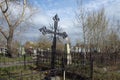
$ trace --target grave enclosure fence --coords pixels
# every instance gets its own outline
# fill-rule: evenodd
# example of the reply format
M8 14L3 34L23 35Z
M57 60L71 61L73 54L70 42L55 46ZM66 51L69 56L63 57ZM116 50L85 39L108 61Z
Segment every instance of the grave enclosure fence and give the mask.
M85 61L84 56L84 55L78 52L71 52L69 55L71 55L71 59L68 64L68 60L69 60L68 58L67 60L68 54L64 52L60 51L57 51L55 55L56 56L55 59L55 69L58 70L56 74L63 75L63 69L66 73L66 77L70 78L71 76L72 80L74 79L77 80L77 79L80 80L80 78L90 78L91 66L90 68L91 63L90 61L90 57L87 57ZM51 61L51 51L41 51L43 52L39 52L37 55L36 62L36 66L37 64L38 68L41 68L49 70L50 69ZM88 79L83 79L86 80Z
M20 80L24 80L23 78L25 78L25 80L26 80L27 77L30 78L30 80L34 80L34 79L32 79L32 77L36 76L34 74L37 74L37 77L40 78L41 75L42 75L42 73L46 72L47 71L50 72L51 68L50 68L50 65L51 65L51 51L50 50L42 50L37 52L37 54L33 54L32 56L24 56L19 58L8 58L8 57L2 56L0 57L0 76L2 78L2 75L4 79L6 77L8 80L13 79L17 80L19 78ZM78 53L72 52L71 55L72 56L72 63L71 64L67 64L67 60L66 58L67 56L65 52L62 52L62 51L57 51L57 53L55 54L56 57L55 57L55 71L56 71L56 75L61 75L62 76L63 72L64 69L66 71L66 75L69 74L73 75L73 72L74 74L76 73L76 75L81 75L84 72L85 73L85 68L83 68L84 67L82 63L82 60L83 59L82 56ZM81 72L81 74L79 73L78 72ZM78 72L75 72L75 71L78 71ZM35 56L35 58L33 58ZM81 66L83 66L82 68ZM78 71L79 69L80 71ZM81 72L82 70L83 72ZM88 65L88 63L87 64ZM84 69L84 71L83 70ZM45 71L43 72L43 71ZM31 77L31 76L33 76ZM40 75L41 74L41 75ZM30 76L30 77L29 76ZM69 77L69 76L68 76ZM31 78L30 77L31 77ZM22 79L21 79L22 78ZM29 80L29 79L28 80Z
M4 78L8 80L36 80L34 79L42 80L43 76L44 78L44 73L47 72L49 73L51 70L51 51L49 50L40 50L42 51L38 51L37 54L33 54L32 56L22 56L24 57L10 59L5 57L6 56L1 56L0 59L0 78ZM79 80L83 78L88 78L83 80L85 80L90 79L92 70L91 70L94 65L91 62L90 57L90 53L87 53L85 59L83 54L79 52L70 52L71 58L71 63L69 64L67 64L67 55L66 53L61 51L57 51L57 53L55 55L55 67L56 75L63 76L63 71L64 69L66 73L66 77L71 78L70 80ZM93 59L95 64L98 63L101 65L101 63L104 64L109 63L109 64L113 64L114 61L115 60L108 56L108 57L103 56L101 53L91 53ZM117 60L116 64L117 63L119 59L119 56L117 56L116 60ZM100 58L104 58L104 62L104 63L101 62L102 59ZM112 62L108 61L111 59ZM115 56L111 56L113 57ZM112 55L114 54L111 54ZM6 59L8 60L5 60Z

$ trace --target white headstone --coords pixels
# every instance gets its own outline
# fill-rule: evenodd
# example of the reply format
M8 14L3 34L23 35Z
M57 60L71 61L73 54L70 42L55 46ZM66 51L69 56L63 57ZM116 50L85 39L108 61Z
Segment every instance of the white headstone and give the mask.
M70 52L70 46L67 42L67 44L65 44L65 48L67 56L67 65L72 64L72 58Z
M35 48L33 51L34 55L37 55L37 50Z
M25 48L24 47L20 47L19 52L20 55L24 55L25 53Z

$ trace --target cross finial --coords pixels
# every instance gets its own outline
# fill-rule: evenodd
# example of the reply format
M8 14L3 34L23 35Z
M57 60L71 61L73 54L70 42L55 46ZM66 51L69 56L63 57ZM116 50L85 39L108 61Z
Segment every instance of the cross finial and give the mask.
M58 22L60 20L57 14L53 17L54 22L55 21Z

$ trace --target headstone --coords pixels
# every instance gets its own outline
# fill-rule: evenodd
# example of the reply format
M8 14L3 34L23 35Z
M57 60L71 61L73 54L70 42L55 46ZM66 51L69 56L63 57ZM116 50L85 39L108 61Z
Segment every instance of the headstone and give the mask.
M79 48L77 47L75 47L75 52L78 52L79 50Z
M5 54L6 53L5 48L2 48L2 53Z
M33 51L34 56L35 55L37 55L37 50L35 48Z
M32 59L35 60L37 59L37 50L35 49L34 48L33 53Z
M81 47L79 47L78 52L81 52L82 51Z
M70 52L70 46L67 42L67 44L65 44L65 48L67 60L67 65L72 64L72 58Z
M19 52L20 55L24 55L25 53L25 48L24 47L20 47Z
M22 47L22 55L26 54L25 53L25 49L26 48Z

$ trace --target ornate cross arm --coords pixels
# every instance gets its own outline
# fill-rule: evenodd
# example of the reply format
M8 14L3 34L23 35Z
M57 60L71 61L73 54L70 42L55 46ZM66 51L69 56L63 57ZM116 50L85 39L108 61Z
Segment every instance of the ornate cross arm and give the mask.
M55 33L58 35L63 37L64 40L67 36L68 37L67 33L65 32L61 33Z
M62 39L64 39L68 36L66 32L60 33L56 32L56 33L48 29L44 26L38 30L41 32L42 32L43 35L48 34L55 34L60 36L64 38Z
M38 30L41 32L42 32L43 35L48 34L54 34L54 32L48 29L44 26Z

